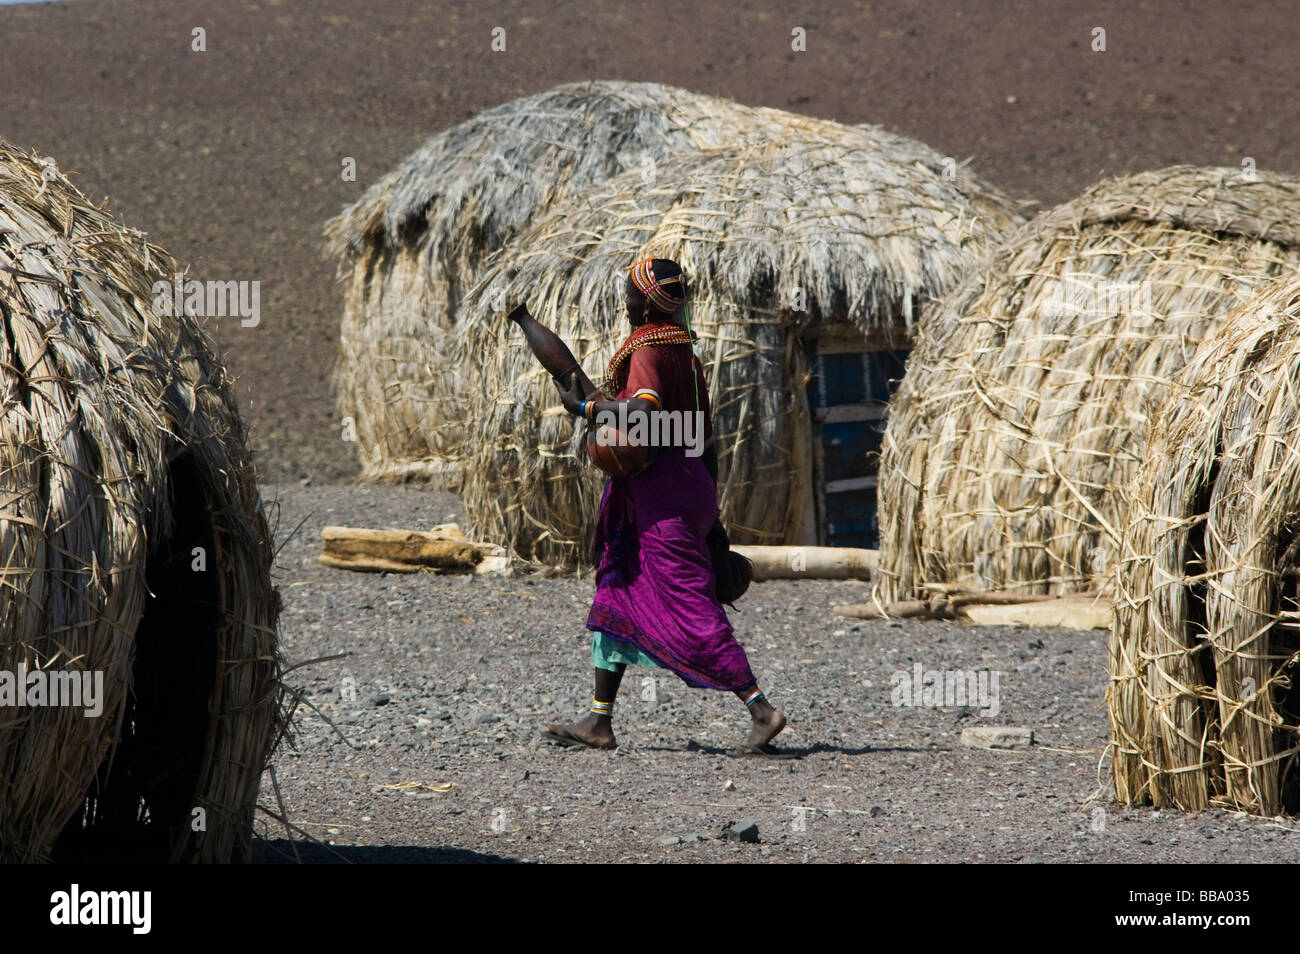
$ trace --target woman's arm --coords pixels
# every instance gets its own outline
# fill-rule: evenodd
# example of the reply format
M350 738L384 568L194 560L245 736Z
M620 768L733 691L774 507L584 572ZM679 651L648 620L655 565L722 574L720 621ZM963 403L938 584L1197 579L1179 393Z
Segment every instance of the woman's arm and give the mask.
M601 394L582 374L578 368L569 378L567 386L561 387L557 382L557 388L562 403L566 410L573 414L593 419L599 414L607 412L618 414L621 408L625 408L626 414L655 410L656 406L652 401L642 398L610 399Z

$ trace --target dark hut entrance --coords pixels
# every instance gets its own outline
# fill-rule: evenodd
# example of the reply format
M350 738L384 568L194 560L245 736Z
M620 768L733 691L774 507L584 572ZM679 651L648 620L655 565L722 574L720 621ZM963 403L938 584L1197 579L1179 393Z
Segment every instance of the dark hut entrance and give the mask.
M878 548L877 490L879 459L887 418L888 401L903 374L908 350L899 346L908 340L905 332L865 336L854 327L831 327L809 343L809 361L812 373L808 386L808 400L813 419L812 427L817 544L827 546Z
M1279 536L1281 540L1290 540L1278 550L1284 554L1278 565L1281 570L1279 585L1279 616L1288 620L1300 620L1300 525L1289 521ZM1273 703L1283 723L1274 734L1274 745L1279 752L1291 745L1295 735L1294 727L1300 726L1300 680L1293 675L1279 683ZM1300 773L1294 760L1280 770L1282 774L1279 794L1282 810L1288 814L1300 814ZM1282 624L1273 627L1271 653L1279 659L1294 660L1300 657L1300 634L1295 627ZM1294 663L1282 663L1293 670Z
M191 456L183 455L170 463L172 533L154 544L148 559L146 608L137 629L130 690L118 740L110 750L85 797L82 809L71 819L53 848L54 862L134 861L147 863L173 861L191 832L195 798L212 726L211 705L217 661L217 632L223 615L210 511Z

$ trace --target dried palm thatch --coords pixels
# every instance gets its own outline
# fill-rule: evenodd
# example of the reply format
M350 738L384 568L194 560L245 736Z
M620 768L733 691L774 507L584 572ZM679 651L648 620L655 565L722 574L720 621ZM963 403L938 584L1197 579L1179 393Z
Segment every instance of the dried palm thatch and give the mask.
M720 498L724 519L736 543L781 544L795 539L813 475L806 336L833 324L866 333L906 335L923 309L952 286L1018 213L990 189L976 202L964 191L972 182L950 180L921 144L843 126L836 137L754 142L745 146L679 153L662 162L652 184L635 172L616 177L597 190L567 199L505 248L461 307L454 359L486 390L468 402L467 427L477 438L468 452L463 498L475 533L548 565L574 566L584 561L603 477L575 460L581 433L559 404L552 383L506 318L507 305L526 300L534 316L565 339L596 379L629 330L623 298L626 264L652 254L681 262L690 280L690 318L709 383L720 458ZM999 209L999 217L983 215L981 206Z
M608 81L570 84L498 106L432 138L326 227L327 246L346 282L339 362L336 371L340 413L354 422L364 479L382 480L422 479L454 483L465 434L462 407L469 397L464 376L450 373L449 356L461 301L475 284L488 257L564 196L579 196L625 171L650 177L669 153L759 141L838 140L857 136L917 167L918 178L957 174L952 161L878 128L862 130L767 108L756 108L657 84ZM1005 224L1020 217L1003 199L962 173L954 188L970 200L952 207L953 215L981 215L988 224Z
M893 402L881 460L881 580L876 594L885 602L921 595L925 582L958 582L972 589L1006 589L1059 594L1090 589L1105 578L1116 549L1118 498L1141 458L1147 415L1200 343L1239 304L1281 272L1300 264L1300 180L1264 174L1248 181L1238 169L1181 166L1103 182L1077 199L1039 216L998 249L985 273L971 275L924 328Z
M1150 801L1192 811L1214 804L1263 815L1300 808L1300 779L1293 773L1300 748L1300 689L1293 680L1300 647L1300 269L1233 314L1218 335L1206 341L1152 421L1147 452L1131 488L1122 559L1118 562L1115 622L1111 639L1109 704L1116 796L1127 802Z
M276 627L279 605L269 574L272 557L268 532L228 379L207 337L193 319L152 315L154 282L170 281L176 270L170 257L93 206L55 168L0 141L0 544L5 584L0 593L0 672L103 673L102 715L89 718L85 707L0 705L0 861L99 856L224 862L247 855L260 774L282 724Z

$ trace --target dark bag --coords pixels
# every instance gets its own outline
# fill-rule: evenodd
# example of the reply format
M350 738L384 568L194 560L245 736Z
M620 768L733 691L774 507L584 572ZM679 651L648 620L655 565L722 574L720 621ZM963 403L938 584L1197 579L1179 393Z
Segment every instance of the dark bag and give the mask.
M750 560L730 548L730 541L725 529L719 520L713 525L706 538L716 581L716 591L718 600L729 605L744 595L753 580L753 567Z

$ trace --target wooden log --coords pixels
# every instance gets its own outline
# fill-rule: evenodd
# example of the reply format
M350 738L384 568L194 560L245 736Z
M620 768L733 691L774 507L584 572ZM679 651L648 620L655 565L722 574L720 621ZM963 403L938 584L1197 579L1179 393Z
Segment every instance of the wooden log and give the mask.
M930 582L922 583L922 589L928 592L946 595L961 592L965 592L962 588L960 584L952 583Z
M863 619L902 618L949 620L966 615L966 608L973 605L981 608L998 606L1023 605L1056 601L1055 597L1033 594L1020 594L1001 591L983 592L961 592L935 595L928 600L909 600L886 604L883 609L876 603L851 604L832 607L832 612L841 616ZM1070 597L1077 602L1096 600L1095 593Z
M321 532L324 548L318 560L324 565L353 570L375 572L416 572L422 570L471 572L487 557L493 554L494 547L469 541L455 525L445 525L430 531L406 530L381 530L334 526L324 527Z
M843 617L861 619L877 619L886 618L884 611L877 604L867 603L863 604L832 605L832 613Z
M969 604L992 605L1016 605L1053 600L1053 596L1038 594L1025 594L1002 591L991 591L987 592L959 592L948 595L947 600L955 610Z
M386 559L381 557L369 556L336 557L323 552L318 557L318 563L325 566L359 572L415 573L428 571L435 568L419 564Z
M832 612L837 615L850 618L865 619L906 618L931 618L932 609L928 602L919 600L910 600L888 603L882 612L880 605L873 603L832 606Z
M875 550L841 547L790 546L754 546L738 545L731 548L747 557L754 564L754 580L759 581L777 579L847 579L870 580L879 564L879 552Z
M966 605L961 610L974 622L981 625L1016 625L1078 629L1107 629L1111 625L1113 609L1111 601L1088 595L1057 598L1018 605Z

